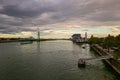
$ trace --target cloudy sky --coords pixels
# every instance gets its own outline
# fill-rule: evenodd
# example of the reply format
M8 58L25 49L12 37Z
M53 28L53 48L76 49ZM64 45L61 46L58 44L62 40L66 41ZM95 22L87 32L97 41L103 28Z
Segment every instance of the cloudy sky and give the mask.
M79 33L83 35L81 36L84 36L84 33L87 32L89 37L92 34L99 37L103 37L108 35L109 34L116 35L120 33L120 0L0 0L0 37L27 37L31 36L36 37L38 29L38 26L41 34L40 34L42 38L67 38L71 37L71 35L75 33Z

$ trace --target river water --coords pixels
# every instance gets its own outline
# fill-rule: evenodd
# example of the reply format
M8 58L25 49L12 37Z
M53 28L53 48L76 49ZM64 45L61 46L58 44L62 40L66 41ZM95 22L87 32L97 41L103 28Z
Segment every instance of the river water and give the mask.
M20 43L19 42L11 43L1 43L0 46L0 80L120 80L111 70L106 67L102 61L91 61L87 62L86 67L87 68L78 68L77 63L79 58L92 58L97 57L99 56L95 55L94 51L91 51L89 45L87 44L75 44L70 41L57 40L55 41L43 41L39 43L35 42L32 44L20 45ZM86 46L86 48L84 48L81 47Z

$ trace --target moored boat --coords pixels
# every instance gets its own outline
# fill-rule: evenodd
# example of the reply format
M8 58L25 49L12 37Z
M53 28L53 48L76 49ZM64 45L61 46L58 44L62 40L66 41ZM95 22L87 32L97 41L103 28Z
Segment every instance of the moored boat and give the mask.
M85 67L86 65L85 60L80 58L78 61L78 67Z

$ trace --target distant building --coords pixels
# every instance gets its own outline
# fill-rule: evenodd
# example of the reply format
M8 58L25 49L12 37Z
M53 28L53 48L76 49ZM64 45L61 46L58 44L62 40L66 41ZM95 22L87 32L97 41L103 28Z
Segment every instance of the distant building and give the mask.
M29 37L30 40L34 40L34 37L32 36Z
M81 34L73 34L72 37L72 41L75 42L82 42L80 43L88 42L87 35L87 31L85 34L85 38L84 36L82 39Z
M79 42L81 39L81 34L73 34L72 37L73 42Z

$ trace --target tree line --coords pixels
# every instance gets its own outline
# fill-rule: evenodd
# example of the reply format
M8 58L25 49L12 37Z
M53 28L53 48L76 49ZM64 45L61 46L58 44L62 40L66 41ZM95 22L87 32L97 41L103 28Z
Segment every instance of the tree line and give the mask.
M89 40L90 44L98 44L104 48L110 48L114 47L115 49L115 47L119 49L120 49L120 34L116 36L113 36L109 34L107 37L101 38L95 37L92 35Z

